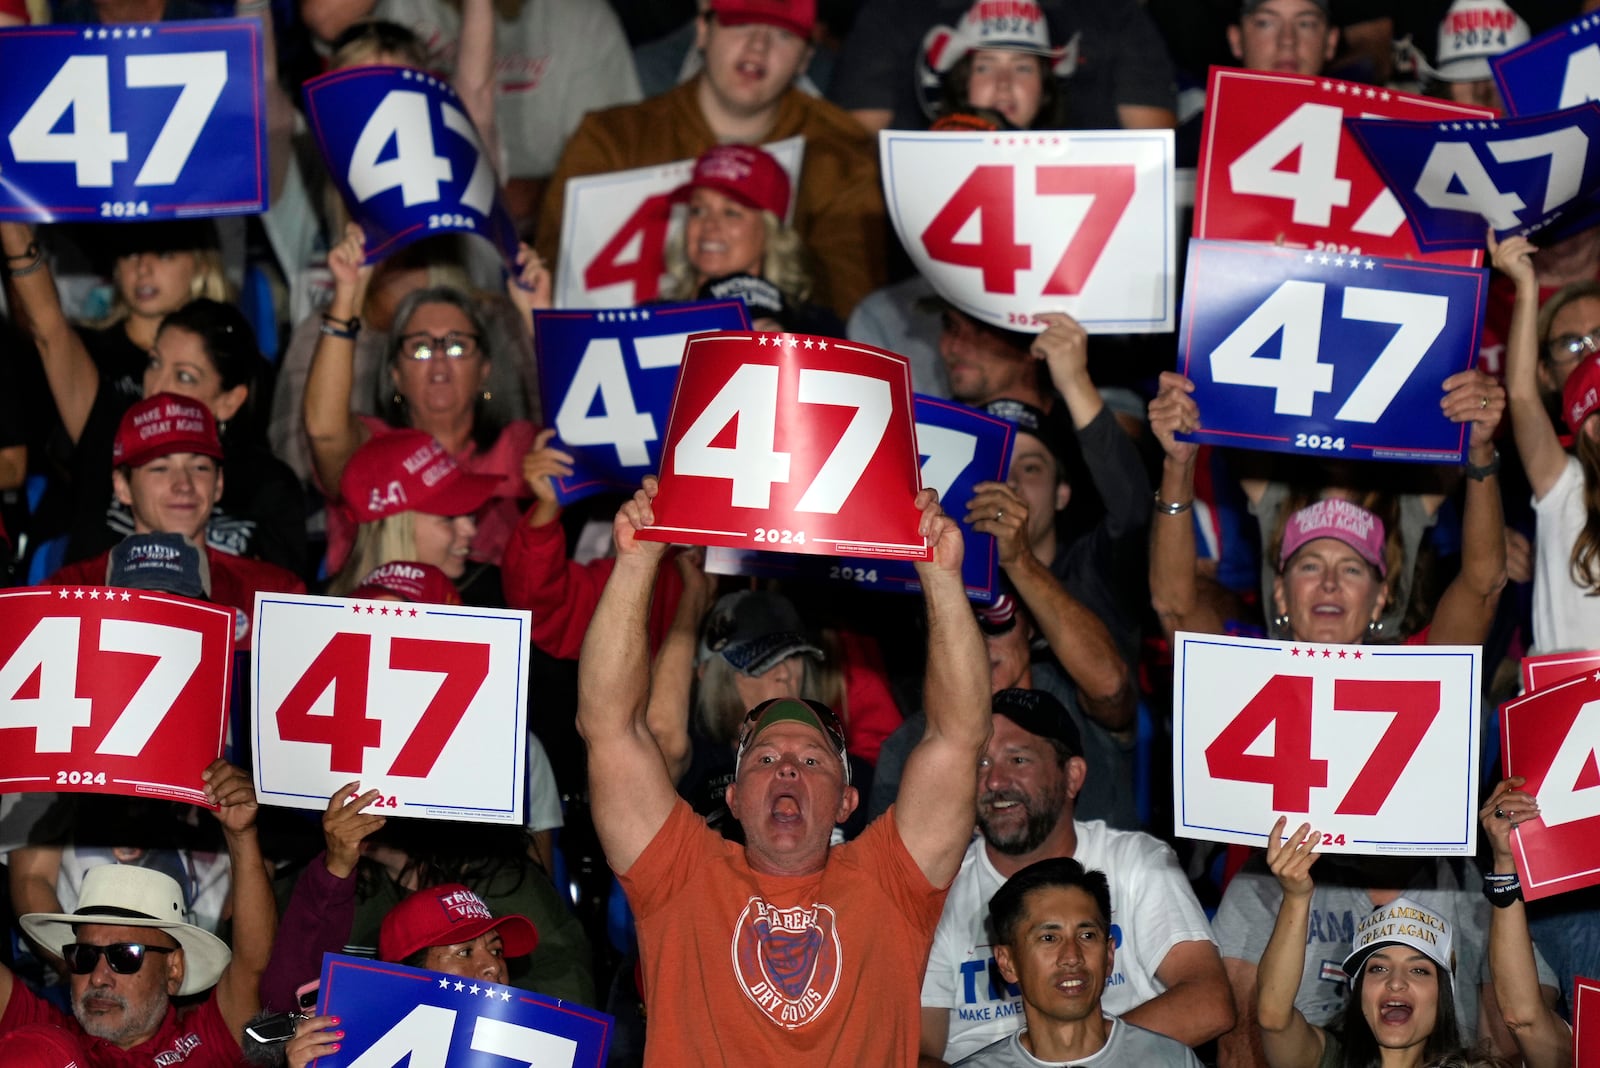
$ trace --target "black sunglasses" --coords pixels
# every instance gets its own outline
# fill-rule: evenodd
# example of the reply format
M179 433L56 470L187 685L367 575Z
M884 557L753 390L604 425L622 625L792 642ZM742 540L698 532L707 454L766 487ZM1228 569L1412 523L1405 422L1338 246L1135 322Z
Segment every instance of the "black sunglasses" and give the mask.
M105 956L108 965L114 973L126 975L137 973L142 967L146 953L168 954L174 951L174 947L165 947L127 942L105 945L72 943L62 946L62 955L71 973L84 976L93 972L101 955Z

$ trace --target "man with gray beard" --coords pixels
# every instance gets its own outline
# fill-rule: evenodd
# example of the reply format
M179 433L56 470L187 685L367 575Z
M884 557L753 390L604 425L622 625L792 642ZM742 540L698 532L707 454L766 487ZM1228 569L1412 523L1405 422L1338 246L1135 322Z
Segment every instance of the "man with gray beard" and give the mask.
M1169 846L1146 834L1110 829L1102 821L1075 821L1075 800L1087 776L1080 735L1064 705L1045 691L1012 689L997 692L992 699L993 734L980 764L978 807L980 837L971 844L949 893L936 933L923 987L922 1065L952 1063L1022 1027L1022 992L1004 981L995 963L985 922L989 899L1011 875L1039 860L1071 856L1086 868L1106 872L1111 888L1110 934L1115 956L1102 1001L1105 1012L1194 1047L1229 1029L1235 1020L1232 996L1209 925Z
M19 918L26 935L64 961L69 972L73 1014L66 1016L27 989L8 968L0 967L0 1037L42 1025L57 1028L53 1039L75 1039L85 1068L229 1068L242 1063L241 1031L259 1008L259 979L267 964L276 927L276 908L255 829L257 803L249 774L219 759L203 772L207 802L217 806L232 868L231 909L234 949L199 927L183 922L184 898L178 883L164 872L132 865L108 864L92 868L84 877L78 908L72 913L28 913ZM209 989L210 997L180 1010L171 1005L174 997L199 994Z

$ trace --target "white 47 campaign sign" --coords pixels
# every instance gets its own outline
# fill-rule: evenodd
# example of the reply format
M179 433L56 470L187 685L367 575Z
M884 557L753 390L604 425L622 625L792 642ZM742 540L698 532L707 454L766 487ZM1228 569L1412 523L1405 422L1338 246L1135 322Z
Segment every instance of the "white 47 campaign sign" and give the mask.
M252 740L257 794L264 803L321 810L334 790L351 781L382 792L374 812L493 823L522 823L525 791L528 612L303 596L261 594L256 601Z
M1185 837L1262 846L1277 815L1288 815L1291 828L1305 821L1321 834L1320 851L1362 854L1472 855L1475 851L1480 659L1479 647L1335 645L1179 633L1175 667L1174 734L1174 789L1177 833Z
M657 299L665 266L664 252L673 217L673 193L693 175L693 158L664 164L568 179L565 190L554 307L569 309L630 307ZM798 136L760 146L784 167L794 191L798 189L805 140Z
M1172 132L1168 131L1120 131L1017 133L883 131L880 135L880 157L890 218L917 268L945 298L969 315L1003 328L1038 332L1037 312L1060 311L1072 315L1091 333L1167 332L1173 329L1176 247Z

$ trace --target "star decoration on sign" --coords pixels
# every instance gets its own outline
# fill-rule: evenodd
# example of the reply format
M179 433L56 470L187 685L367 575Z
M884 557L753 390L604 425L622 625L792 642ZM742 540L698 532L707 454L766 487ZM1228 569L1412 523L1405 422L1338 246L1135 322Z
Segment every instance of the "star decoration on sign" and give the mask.
M439 981L439 985L440 989L448 990L451 985L451 981L446 978L441 978Z
M814 341L810 338L806 338L803 343L804 348L809 350L814 348Z
M465 984L458 981L453 984L453 989L456 991L463 991L465 988Z
M1349 87L1345 84L1341 82L1336 84L1336 92L1341 95L1346 95L1349 91Z
M1363 652L1359 649L1354 650L1354 658L1358 660L1362 658Z
M1592 677L1592 681L1600 682L1600 670L1597 670Z
M71 595L71 591L65 588L61 588L58 592L61 599L69 599Z
M131 600L131 593L124 591L121 594L121 600L125 602Z
M365 608L365 613L370 615L375 613L375 608L371 605L367 605Z
M1342 649L1338 651L1338 659L1347 659L1347 650Z
M1328 265L1330 262L1330 257L1326 255L1320 256L1320 265Z
M758 334L757 337L758 345L762 347L767 346L768 342L767 337L763 334Z
M413 608L409 610L409 617L415 618L418 614L417 609Z
M480 986L474 984L469 988L469 992L475 996L479 994L480 990Z
M828 346L827 340L819 339L817 341L817 347L821 350L826 350Z
M1291 647L1291 656L1295 657L1299 657L1302 651L1297 647Z
M82 599L84 596L84 592L81 588L74 591L74 599Z
M386 607L382 607L380 610L380 615L385 616L389 615L389 609Z
M1322 657L1325 659L1329 659L1332 655L1331 650L1325 648L1322 652Z
M1365 269L1370 270L1375 269L1375 261L1371 259L1367 259L1364 263Z

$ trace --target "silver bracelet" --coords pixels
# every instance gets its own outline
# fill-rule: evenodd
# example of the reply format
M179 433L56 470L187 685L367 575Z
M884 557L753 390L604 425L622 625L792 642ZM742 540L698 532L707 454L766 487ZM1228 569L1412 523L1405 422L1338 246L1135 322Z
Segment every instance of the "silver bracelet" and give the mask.
M1159 513L1171 516L1175 516L1185 513L1191 509L1193 501L1179 502L1166 502L1161 499L1159 489L1154 493L1154 509Z

